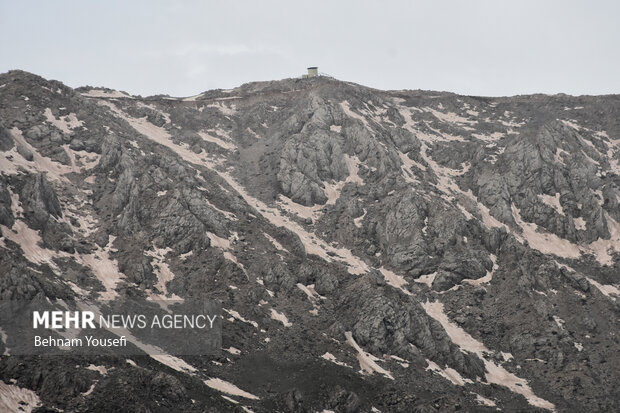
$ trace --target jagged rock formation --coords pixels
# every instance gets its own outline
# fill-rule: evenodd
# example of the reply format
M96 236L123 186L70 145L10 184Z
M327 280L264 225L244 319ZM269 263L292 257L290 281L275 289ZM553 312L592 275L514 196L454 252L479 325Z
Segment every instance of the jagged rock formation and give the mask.
M236 89L210 91L188 98L130 96L112 89L86 88L75 89L18 70L0 74L0 298L9 299L141 296L221 299L225 313L222 355L187 358L192 371L145 356L127 360L113 357L31 358L6 355L0 359L1 391L29 408L38 403L48 410L91 412L124 408L136 411L385 411L620 411L617 328L620 275L620 97L530 96L486 98L417 91L380 91L323 77L246 84ZM3 337L0 352L11 353L10 338Z

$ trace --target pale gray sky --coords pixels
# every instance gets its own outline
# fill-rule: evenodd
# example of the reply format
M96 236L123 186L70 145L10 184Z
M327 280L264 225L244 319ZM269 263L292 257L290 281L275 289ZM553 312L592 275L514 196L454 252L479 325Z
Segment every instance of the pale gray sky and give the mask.
M277 79L301 75L307 66L317 65L321 71L342 79L382 89L417 89L442 90L475 95L509 95L540 92L546 93L593 94L620 93L620 1L525 0L333 1L314 0L174 1L145 0L67 1L0 1L0 72L18 68L61 81L73 87L84 85L104 86L144 95L166 93L175 96L192 95L208 89L233 87L249 81Z

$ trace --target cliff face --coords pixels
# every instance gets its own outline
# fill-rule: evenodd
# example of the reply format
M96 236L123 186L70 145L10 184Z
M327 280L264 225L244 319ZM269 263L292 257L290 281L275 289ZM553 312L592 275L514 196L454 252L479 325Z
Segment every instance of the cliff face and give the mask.
M0 360L0 379L14 385L13 394L65 411L108 411L121 406L136 411L351 411L561 410L620 411L616 387L620 365L617 322L620 275L620 100L619 96L580 97L536 95L507 98L484 98L420 91L381 91L323 77L247 84L232 90L214 90L190 98L138 97L107 89L83 88L75 90L24 72L0 74L0 296L3 300L41 297L118 299L125 296L220 299L225 312L222 356L186 358L191 372L168 359L91 357L46 358L3 356Z

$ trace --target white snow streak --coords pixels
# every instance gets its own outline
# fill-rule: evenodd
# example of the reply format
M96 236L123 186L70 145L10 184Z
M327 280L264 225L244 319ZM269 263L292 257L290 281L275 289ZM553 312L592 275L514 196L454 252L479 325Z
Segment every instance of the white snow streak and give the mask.
M377 373L381 374L390 379L394 379L390 372L386 370L381 367L375 362L380 360L371 354L364 351L356 342L353 337L351 332L344 332L347 339L347 343L354 348L357 352L357 357L361 368L361 372L370 374Z
M507 371L501 366L485 358L483 353L490 353L489 349L482 343L476 340L461 328L449 320L443 309L443 304L438 301L432 303L428 302L422 304L427 314L441 323L451 340L462 349L477 354L483 360L487 372L485 377L488 382L498 384L507 387L513 392L523 395L531 405L550 410L554 410L555 406L551 403L535 395L526 380L518 377Z
M281 322L285 327L291 327L292 325L293 324L288 321L288 319L284 313L279 312L272 308L270 314L271 319Z
M5 412L23 412L30 413L35 408L41 404L39 397L33 391L19 387L15 385L7 384L0 380L0 411Z
M204 381L204 383L209 387L215 390L234 396L242 397L253 400L259 400L259 397L252 394L243 390L231 383L218 378L212 378Z

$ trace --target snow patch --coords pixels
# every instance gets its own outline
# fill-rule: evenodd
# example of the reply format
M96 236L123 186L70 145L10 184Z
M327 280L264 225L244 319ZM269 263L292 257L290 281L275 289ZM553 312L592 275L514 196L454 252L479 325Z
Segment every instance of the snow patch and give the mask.
M607 226L610 233L610 237L608 240L599 238L598 240L590 244L589 247L596 257L598 262L603 265L613 266L613 252L620 252L620 223L617 222L605 212L604 213L607 222Z
M457 206L462 213L468 221L474 219L474 216L468 211L460 204L457 204Z
M381 374L390 379L394 380L394 379L390 372L386 370L381 367L375 362L380 360L371 354L364 351L356 342L353 337L351 332L345 332L346 339L348 344L354 348L357 352L357 357L361 368L360 372L363 374L365 373L370 374L377 373Z
M340 366L351 368L352 367L343 362L338 361L335 356L328 352L326 352L320 357L324 359Z
M281 322L285 327L291 327L292 325L293 324L288 321L288 319L284 313L279 312L272 308L270 314L270 318L277 321Z
M378 270L383 274L386 283L395 288L400 290L407 295L412 295L412 293L403 287L409 283L401 276L396 274L392 271L382 267Z
M256 133L255 131L248 127L247 129L246 127L246 131L255 138L257 139L261 139L261 136Z
M561 194L557 193L553 196L552 196L544 194L539 194L538 197L542 202L550 206L557 211L560 215L565 215L562 207L560 203L560 195Z
M25 258L29 261L35 264L46 264L56 271L59 269L52 259L60 257L70 257L70 254L61 251L57 252L40 246L42 242L39 232L32 229L23 221L19 219L23 214L23 210L18 195L13 193L9 188L8 191L12 201L11 203L12 215L16 218L13 225L10 229L2 224L1 227L3 236L19 245L24 253Z
M477 120L471 120L452 112L446 112L448 113L441 112L429 107L422 107L424 111L432 113L436 118L443 122L448 123L460 125L471 125L479 123Z
M276 239L272 237L268 234L267 233L263 233L263 234L277 250L282 251L288 252L288 250L281 245Z
M353 254L349 249L332 247L319 238L313 233L307 231L297 223L287 218L276 208L270 207L252 196L226 172L218 171L213 160L208 159L204 151L199 154L194 153L185 145L176 145L170 138L170 134L164 129L150 123L144 118L139 119L129 116L120 110L112 103L108 101L99 101L102 105L106 106L119 117L127 121L137 131L146 137L172 150L187 161L199 165L206 166L216 173L232 187L248 204L254 208L273 225L287 228L298 235L307 253L317 255L330 262L335 259L327 253L330 252L339 258L341 262L348 266L348 271L353 274L359 274L367 272L369 268L363 260Z
M359 228L363 227L362 226L362 222L366 215L367 215L367 211L366 208L363 208L363 213L360 217L354 218L354 225Z
M321 215L321 211L320 210L324 208L324 205L320 205L306 206L299 204L293 201L289 198L281 194L280 193L278 200L277 205L283 210L289 213L299 216L300 218L316 220L320 219Z
M517 224L522 230L522 239L526 240L531 247L545 254L551 254L565 258L579 258L581 255L581 248L567 240L561 238L554 234L546 232L537 232L538 227L535 223L524 222L521 218L518 208L512 203L511 207L514 219Z
M415 166L417 168L421 170L426 171L426 167L423 165L409 158L405 153L399 152L399 156L402 162L401 169L403 173L402 175L406 182L411 183L419 183L419 181L414 174L411 168Z
M449 367L443 369L433 361L426 359L428 365L426 368L427 371L433 371L437 373L441 376L450 381L454 384L459 386L463 386L467 383L473 383L471 379L464 378L455 370Z
M58 181L69 182L64 175L69 173L74 172L74 168L51 160L51 159L40 155L36 149L25 140L21 131L17 128L13 127L10 132L15 142L29 150L33 155L33 161L28 161L21 156L17 151L15 146L10 151L4 152L0 158L0 172L8 174L15 174L19 173L19 167L31 172L36 173L44 172L51 181Z
M107 369L105 366L99 365L90 364L88 367L85 368L88 370L95 371L99 373L104 376L107 375Z
M582 128L574 121L570 120L561 120L562 123L569 127L578 131Z
M169 295L166 284L174 279L175 276L170 269L168 264L164 256L173 250L168 247L164 249L154 247L153 251L150 250L146 252L147 255L153 258L155 262L154 271L157 278L157 282L155 286L161 293L159 294L155 294L151 293L151 297L157 299L164 299L183 300L175 294Z
M370 130L371 129L366 118L352 111L349 102L345 100L346 101L340 102L340 106L345 114L351 118L359 120L363 123L365 128Z
M177 371L184 373L194 373L198 370L183 360L177 357L167 354L150 354L150 357L159 362ZM152 348L155 346L152 346L140 343L141 342L136 343L135 337L132 342L142 349L148 348ZM128 342L129 338L133 338L132 336L128 336Z
M236 355L240 355L241 353L241 351L240 350L232 346L227 349L224 350L228 352L231 354Z
M218 109L221 113L227 116L231 116L235 114L236 112L236 108L234 104L232 104L229 106L225 105L223 102L219 101L217 102L208 104L206 107L210 107ZM234 97L229 97L225 99L227 100L236 98Z
M235 214L229 211L226 211L219 208L213 204L205 197L203 199L208 206L223 215L229 220L235 221L239 221Z
M586 222L582 217L574 218L573 216L573 221L574 225L577 230L586 230L587 227Z
M492 260L493 264L491 271L487 271L486 275L478 279L465 279L462 281L471 285L480 285L484 283L488 283L491 281L495 271L496 271L498 267L497 262L496 264L497 259L496 255L492 254L490 254L490 259Z
M427 285L430 289L432 286L432 284L437 274L437 272L433 272L433 273L423 275L414 280L414 281L418 283Z
M142 102L138 101L136 106L143 108L147 108L157 113L163 117L165 121L166 124L171 124L172 122L169 114L161 110L154 105L152 104L146 104Z
M231 383L218 378L212 378L204 381L204 383L209 387L213 389L230 395L235 396L241 397L253 400L259 400L259 397L252 394L243 390Z
M309 285L307 286L297 282L296 286L303 292L304 292L310 301L311 302L316 305L319 301L324 299L326 298L322 296L317 293L314 288L314 284Z
M0 381L0 411L5 412L24 412L28 413L41 404L39 397L33 391L26 389Z
M93 89L86 92L80 94L85 97L102 98L126 98L133 99L133 97L125 93L115 90L110 91Z
M345 180L334 183L323 182L325 187L324 192L328 199L324 205L331 205L335 204L339 197L342 189L347 183L352 182L362 186L363 184L363 179L358 176L360 160L355 156L350 156L345 154L344 159L348 169L349 174Z
M496 403L492 400L482 396L482 395L475 393L474 393L476 396L476 401L481 405L489 406L491 407L496 406Z
M506 225L502 223L492 216L489 209L484 204L480 202L470 189L466 192L460 192L472 200L476 205L482 218L483 225L488 229L497 228L503 228L509 231L509 229Z
M207 232L207 236L208 236L211 242L211 247L219 248L222 252L224 257L228 260L235 263L247 276L247 272L242 264L238 261L236 257L232 252L231 241L239 239L236 232L232 234L229 239L222 238L210 232Z
M71 113L58 119L54 116L50 108L46 108L44 112L47 121L57 128L61 130L67 134L73 134L73 128L82 127L84 122L78 120L75 113Z
M608 297L612 298L612 296L616 297L620 297L620 289L614 285L608 284L601 284L589 277L586 277L589 283L596 287L602 294Z
M89 396L93 392L95 388L97 383L95 381L86 392L80 393L84 396Z
M109 256L110 249L115 237L110 235L110 241L104 248L98 247L94 253L90 254L83 254L79 256L79 261L88 266L96 277L104 287L105 291L99 293L101 300L114 300L118 295L115 289L120 280L124 278L119 269L116 260L112 260Z
M239 401L237 401L227 396L223 395L221 395L222 398L234 404L239 404Z
M494 132L489 135L472 133L471 135L476 138L482 140L486 142L495 142L506 136L506 134L501 132Z
M260 328L257 322L249 320L247 320L243 317L236 311L234 310L230 310L223 308L222 310L226 312L232 316L232 320L234 321L235 319L240 321L251 325L256 328Z
M535 395L525 379L520 378L513 374L505 370L502 366L498 365L484 357L484 353L490 353L489 349L482 343L476 340L461 328L449 320L443 309L443 304L438 301L432 303L427 301L422 305L427 314L436 320L439 321L452 341L463 350L471 352L479 356L484 363L487 371L485 377L488 383L493 383L507 387L513 392L523 395L531 405L550 410L555 410L555 406L550 402Z
M194 374L197 370L181 358L165 353L162 349L154 345L144 343L137 338L133 334L129 329L125 328L114 329L114 331L110 328L106 328L106 330L117 336L125 336L128 342L130 342L147 354L153 359L177 371L184 373ZM96 319L102 315L97 305L81 303L80 301L77 306L83 311L87 310L94 312ZM135 362L127 359L127 363L136 366Z
M201 131L197 133L199 134L199 136L204 140L208 142L211 142L216 144L222 148L229 151L232 151L236 149L236 145L233 143L225 141L219 137L213 136L205 132Z

